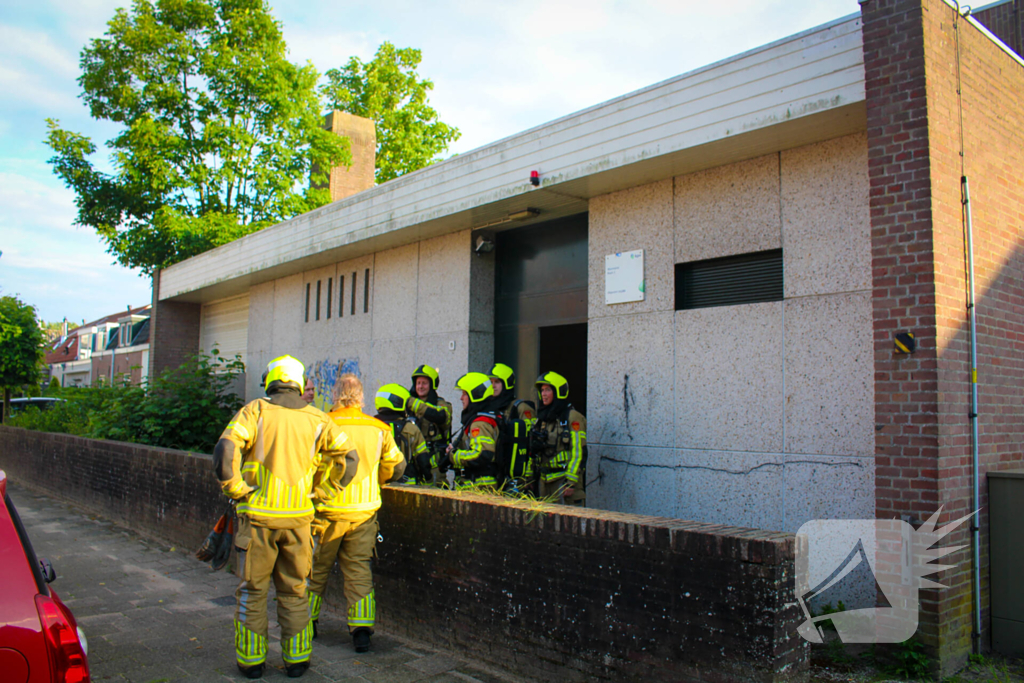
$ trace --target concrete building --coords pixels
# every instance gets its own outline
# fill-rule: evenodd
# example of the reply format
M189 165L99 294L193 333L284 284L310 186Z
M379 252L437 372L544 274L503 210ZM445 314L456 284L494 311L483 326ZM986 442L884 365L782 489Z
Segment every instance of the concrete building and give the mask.
M523 397L541 367L565 373L589 424L589 505L623 511L789 531L812 519L926 518L941 505L945 515L961 516L971 510L968 346L961 175L970 177L977 260L981 397L981 473L1024 462L1023 289L1024 144L1024 62L985 28L940 0L864 0L862 12L590 108L356 194L166 269L155 279L153 368L213 343L248 360L247 398L257 397L260 368L275 355L292 352L306 362L323 396L339 372L357 370L369 387L407 379L415 365L431 362L442 370L441 395L455 400L454 379L499 360L516 367ZM971 566L966 560L942 577L949 588L925 591L921 636L939 655L944 671L964 661L972 643L971 604L981 604L987 633L987 547L981 547L981 601L971 599ZM893 337L914 334L915 352L899 353ZM641 278L630 281L624 257L640 261Z

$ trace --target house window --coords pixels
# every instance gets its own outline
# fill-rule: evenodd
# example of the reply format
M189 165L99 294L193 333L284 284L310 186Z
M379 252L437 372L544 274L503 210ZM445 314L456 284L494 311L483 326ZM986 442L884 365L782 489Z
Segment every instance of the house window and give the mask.
M675 311L711 307L777 301L783 300L783 268L782 249L767 251L679 264L675 265Z
M305 322L308 323L309 321L310 297L311 291L311 283L306 283L305 300Z
M352 275L351 308L350 307L351 315L355 315L356 303L356 279L357 273L353 271Z
M338 302L339 306L338 311L338 316L343 318L344 314L345 294L345 276L340 274L339 279L339 293Z

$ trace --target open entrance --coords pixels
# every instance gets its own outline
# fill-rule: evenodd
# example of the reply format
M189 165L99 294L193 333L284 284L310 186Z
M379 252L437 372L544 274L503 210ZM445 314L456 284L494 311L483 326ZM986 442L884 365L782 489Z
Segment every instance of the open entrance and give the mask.
M556 371L568 380L570 389L570 401L581 413L586 414L587 347L587 323L543 327L539 328L539 373L550 370Z
M496 235L495 261L495 361L507 364L515 370L518 379L516 397L536 400L534 382L541 371L554 371L568 378L570 389L570 400L582 413L586 410L588 245L587 214L580 214L537 225L504 231Z

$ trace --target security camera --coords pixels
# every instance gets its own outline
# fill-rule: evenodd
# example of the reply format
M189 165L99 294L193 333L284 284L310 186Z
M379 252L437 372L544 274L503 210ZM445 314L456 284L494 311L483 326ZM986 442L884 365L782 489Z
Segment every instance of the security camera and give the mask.
M481 235L476 238L476 241L474 251L478 256L493 251L495 247L494 241Z

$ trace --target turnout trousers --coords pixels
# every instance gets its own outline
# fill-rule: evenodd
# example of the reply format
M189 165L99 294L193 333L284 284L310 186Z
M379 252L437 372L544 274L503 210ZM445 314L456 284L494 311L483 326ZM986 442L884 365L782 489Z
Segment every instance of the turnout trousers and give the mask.
M267 600L270 583L273 579L277 597L277 616L281 631L282 656L286 665L310 660L312 645L312 633L306 589L306 580L310 572L313 546L309 523L293 529L275 529L252 525L248 519L241 517L235 545L239 551L238 568L240 583L236 590L235 641L237 662L246 668L266 661L268 627Z
M309 585L312 620L318 620L330 571L336 558L341 569L344 593L348 607L347 618L350 633L360 628L374 629L376 606L373 588L371 562L374 552L378 533L377 516L375 514L367 520L355 525L345 521L330 521L315 548L313 570Z

